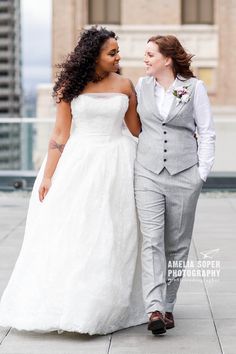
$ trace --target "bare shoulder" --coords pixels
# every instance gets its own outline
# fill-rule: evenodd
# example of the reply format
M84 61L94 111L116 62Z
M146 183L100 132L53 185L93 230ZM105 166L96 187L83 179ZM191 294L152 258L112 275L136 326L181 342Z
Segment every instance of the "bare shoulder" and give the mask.
M137 95L136 94L135 88L133 83L130 79L126 78L122 78L124 79L123 89L125 94L127 94L129 97L133 95Z
M57 103L57 107L61 108L62 109L67 110L71 108L71 102L68 102L62 99L61 100L56 102Z
M121 75L114 73L112 73L113 89L115 86L115 90L118 92L124 93L130 97L134 92L135 94L135 89L133 84L131 80Z
M135 89L133 84L131 80L130 79L120 75L115 74L120 77L117 79L121 82L119 84L121 92L129 96L131 96L133 92L134 93L135 93Z

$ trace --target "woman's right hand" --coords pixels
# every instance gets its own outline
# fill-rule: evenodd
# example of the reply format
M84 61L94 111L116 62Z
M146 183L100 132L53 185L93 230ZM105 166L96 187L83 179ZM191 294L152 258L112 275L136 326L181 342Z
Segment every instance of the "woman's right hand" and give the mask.
M39 198L40 202L42 202L47 194L51 186L51 178L45 177L44 177L39 188Z

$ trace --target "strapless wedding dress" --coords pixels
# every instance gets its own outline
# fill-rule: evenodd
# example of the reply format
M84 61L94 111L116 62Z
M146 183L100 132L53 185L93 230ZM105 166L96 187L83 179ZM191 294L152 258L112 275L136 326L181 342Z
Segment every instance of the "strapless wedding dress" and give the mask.
M119 93L81 94L70 103L75 127L64 149L53 176L50 190L41 204L38 198L38 190L42 179L46 158L43 163L35 182L30 201L23 244L17 261L7 287L4 292L0 304L0 326L11 327L21 330L28 330L46 332L57 330L94 334L105 334L124 328L147 322L141 291L140 242L137 221L133 185L133 170L136 151L136 143L133 138L122 134L123 119L128 107L128 96Z

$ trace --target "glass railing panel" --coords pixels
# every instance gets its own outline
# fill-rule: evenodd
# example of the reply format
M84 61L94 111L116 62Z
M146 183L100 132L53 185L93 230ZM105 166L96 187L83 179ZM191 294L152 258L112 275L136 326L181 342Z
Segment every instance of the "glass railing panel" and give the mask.
M9 170L31 170L36 171L38 170L47 151L49 139L53 128L54 122L53 118L42 119L36 118L0 118L0 171Z

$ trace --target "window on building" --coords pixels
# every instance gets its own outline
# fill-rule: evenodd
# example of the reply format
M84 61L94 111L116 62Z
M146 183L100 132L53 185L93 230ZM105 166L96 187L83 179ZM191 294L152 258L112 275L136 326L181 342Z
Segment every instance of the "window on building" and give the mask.
M9 110L5 108L0 108L0 113L4 113L4 114L9 112Z
M214 0L182 0L182 23L185 24L213 24L214 22Z
M8 96L5 96L1 95L0 97L0 101L4 101L8 100Z
M0 139L8 138L9 137L9 133L7 132L2 132L4 133L0 133ZM1 144L1 146L4 146L4 144Z
M10 61L6 58L0 58L0 63L3 64L8 64L9 62Z
M92 24L120 24L120 0L89 0L89 23Z
M8 33L0 33L0 38L8 38L9 37Z
M13 19L10 19L6 20L0 20L0 24L3 26L8 26L12 24L13 23Z

